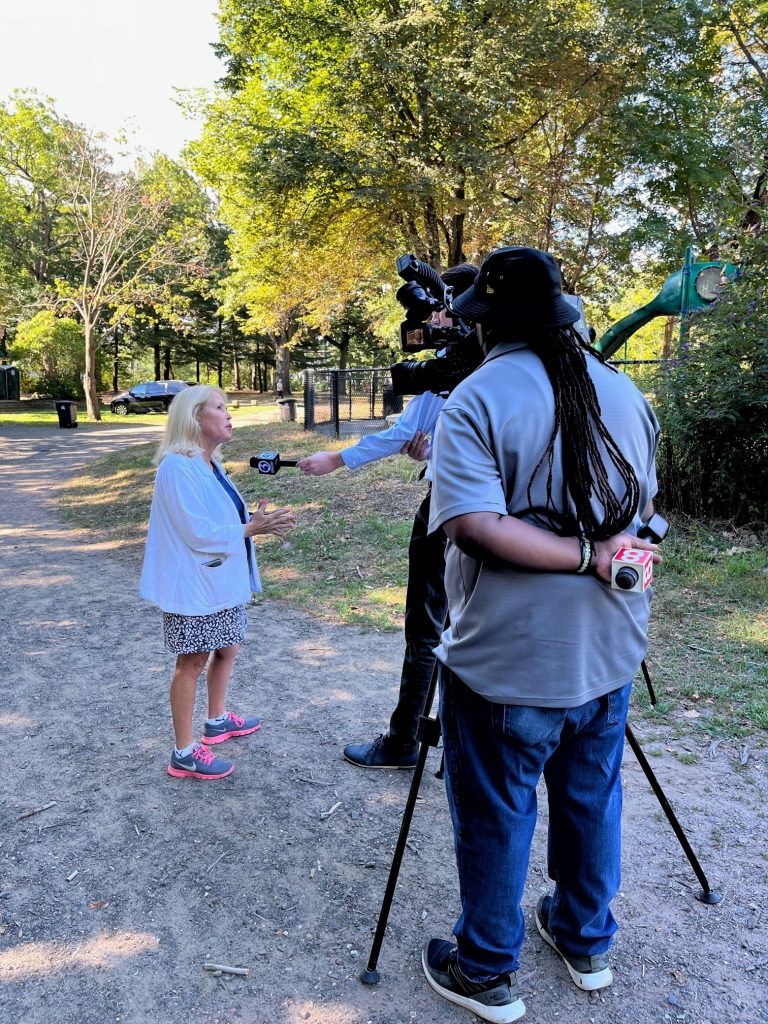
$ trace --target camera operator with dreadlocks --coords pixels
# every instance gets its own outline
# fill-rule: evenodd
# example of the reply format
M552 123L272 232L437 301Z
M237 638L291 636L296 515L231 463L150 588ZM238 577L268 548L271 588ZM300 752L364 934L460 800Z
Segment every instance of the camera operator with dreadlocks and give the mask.
M450 621L437 652L440 663L440 708L449 802L453 822L462 910L454 930L456 944L433 938L421 958L428 982L440 995L490 1021L513 1022L526 1011L515 978L524 932L522 899L536 817L536 784L543 774L549 802L548 868L555 890L538 901L534 917L540 935L559 955L578 988L600 990L612 982L607 956L617 926L609 906L619 887L621 794L620 769L631 681L645 653L650 595L610 589L611 558L623 546L655 550L655 546L636 537L656 493L655 456L659 426L649 405L628 378L606 365L572 328L578 312L562 297L559 268L551 255L526 247L505 247L488 255L473 286L452 304L458 316L476 323L486 357L482 365L453 391L438 422L434 446L431 530L444 529L449 539L445 577Z
M344 758L354 765L369 768L411 769L416 765L418 754L417 730L425 699L431 682L435 658L434 650L439 641L447 609L443 578L446 537L440 529L429 534L431 468L428 462L425 473L428 489L415 515L408 551L408 578L404 624L405 648L398 701L391 715L388 732L371 740L344 746ZM304 473L324 475L344 466L354 470L370 462L398 453L407 454L419 461L429 459L431 448L427 441L445 404L445 398L428 391L412 398L393 427L366 437L341 452L318 452L301 460L297 467ZM454 297L463 293L477 277L478 267L461 263L448 269L441 275L444 282L452 287ZM433 316L433 323L449 327L453 322L444 309Z

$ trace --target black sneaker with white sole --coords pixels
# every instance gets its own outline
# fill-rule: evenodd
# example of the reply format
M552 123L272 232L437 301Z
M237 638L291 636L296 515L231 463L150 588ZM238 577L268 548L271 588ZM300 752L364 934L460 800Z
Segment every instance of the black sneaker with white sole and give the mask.
M549 916L552 897L546 894L540 898L535 910L535 923L540 935L549 946L556 951L563 961L574 983L582 990L593 991L607 987L612 983L613 978L607 954L597 954L590 956L571 955L558 948L549 929Z
M379 735L372 741L365 743L347 745L343 750L343 755L346 760L358 767L386 769L411 769L415 768L418 758L419 749L417 745L405 749L393 742L388 735Z
M486 982L476 983L467 978L457 964L457 944L433 938L424 948L422 954L422 966L429 985L439 994L449 1001L465 1008L484 1020L498 1024L510 1024L524 1016L525 1008L514 973L501 975Z

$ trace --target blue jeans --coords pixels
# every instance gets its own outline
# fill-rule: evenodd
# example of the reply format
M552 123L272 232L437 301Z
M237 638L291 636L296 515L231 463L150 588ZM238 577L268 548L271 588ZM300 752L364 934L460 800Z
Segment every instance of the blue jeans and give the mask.
M543 773L547 789L549 808L548 871L555 884L548 924L559 948L574 955L592 955L607 952L617 927L609 906L620 885L621 803L620 771L631 684L576 708L544 708L491 703L475 693L445 666L440 665L440 716L444 742L447 792L453 824L462 911L454 929L459 951L459 966L470 979L480 982L517 969L524 936L524 917L521 904L537 813L536 785Z

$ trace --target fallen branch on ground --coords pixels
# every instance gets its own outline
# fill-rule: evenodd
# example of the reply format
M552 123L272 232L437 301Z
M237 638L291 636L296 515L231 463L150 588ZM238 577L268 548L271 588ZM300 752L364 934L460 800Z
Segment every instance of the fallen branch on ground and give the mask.
M240 968L208 962L203 964L203 969L207 971L230 974L247 977L250 972L250 968Z

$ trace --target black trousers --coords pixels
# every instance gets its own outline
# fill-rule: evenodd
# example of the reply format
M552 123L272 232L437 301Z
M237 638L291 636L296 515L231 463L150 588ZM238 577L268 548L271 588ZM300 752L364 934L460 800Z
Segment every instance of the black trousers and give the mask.
M430 487L415 516L408 551L408 578L404 627L406 647L402 671L399 699L390 721L389 735L393 743L409 751L416 744L418 724L432 676L434 661L433 651L439 641L447 611L447 602L444 583L446 537L442 529L428 535L431 491Z

